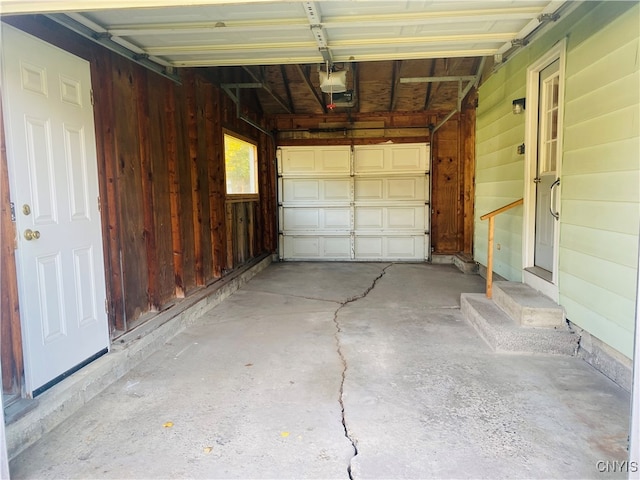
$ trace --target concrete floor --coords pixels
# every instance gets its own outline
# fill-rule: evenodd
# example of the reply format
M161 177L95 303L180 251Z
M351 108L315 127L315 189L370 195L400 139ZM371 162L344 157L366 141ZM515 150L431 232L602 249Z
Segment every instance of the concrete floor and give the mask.
M459 293L483 291L483 279L461 274L454 266L418 264L281 263L272 265L116 383L10 463L13 478L343 478L626 478L626 474L602 474L602 462L625 461L630 395L580 360L568 357L498 355L491 352L462 317L459 308Z

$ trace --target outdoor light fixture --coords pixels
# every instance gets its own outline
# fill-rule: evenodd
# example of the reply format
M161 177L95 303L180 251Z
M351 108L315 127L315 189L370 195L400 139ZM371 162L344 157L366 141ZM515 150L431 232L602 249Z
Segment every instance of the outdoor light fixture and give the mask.
M520 114L524 112L525 108L525 98L521 98L513 100L512 104L512 108L513 114Z

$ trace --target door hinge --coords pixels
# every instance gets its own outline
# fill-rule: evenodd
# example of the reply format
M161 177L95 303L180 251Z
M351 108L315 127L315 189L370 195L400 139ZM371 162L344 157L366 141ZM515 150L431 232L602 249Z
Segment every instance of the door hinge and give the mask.
M541 182L541 178L539 177L537 177L533 179L533 182L537 184Z
M104 306L105 308L105 313L109 314L108 305L108 299L105 298Z
M101 201L99 195L97 198L97 204L98 212L101 212Z
M92 88L90 91L90 101L92 106L94 106L95 105L94 100L94 93Z

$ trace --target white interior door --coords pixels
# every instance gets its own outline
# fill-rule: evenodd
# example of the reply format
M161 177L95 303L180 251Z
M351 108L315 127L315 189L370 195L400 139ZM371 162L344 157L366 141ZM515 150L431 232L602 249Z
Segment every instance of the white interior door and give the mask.
M3 94L11 195L16 211L18 284L24 346L26 387L35 396L66 373L107 350L109 343L108 323L105 306L105 281L98 193L98 182L90 71L88 62L11 27L2 25Z
M554 255L558 214L557 198L559 183L557 172L558 168L558 134L559 92L559 61L556 60L540 72L538 116L539 120L538 131L536 192L536 212L534 265L552 274L554 269Z

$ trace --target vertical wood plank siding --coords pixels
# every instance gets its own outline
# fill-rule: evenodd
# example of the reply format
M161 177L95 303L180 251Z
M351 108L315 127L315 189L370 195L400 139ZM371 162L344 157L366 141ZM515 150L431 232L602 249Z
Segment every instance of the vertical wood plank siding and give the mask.
M526 68L552 47L559 39L567 38L563 144L558 288L561 304L565 307L568 319L628 357L632 356L640 207L640 147L640 81L639 77L640 39L640 8L637 2L586 2L567 18L556 25L544 36L527 47L484 83L479 90L477 135L475 259L486 265L486 222L480 222L478 216L522 196L524 187L524 162L515 149L524 139L524 115L511 114L511 100L525 96ZM496 219L496 240L503 248L496 252L494 271L511 280L521 281L523 212L519 207Z
M19 394L21 383L24 373L17 286L15 281L16 275L16 266L14 253L15 237L17 233L12 218L9 193L9 181L6 158L6 149L2 111L2 103L0 99L0 261L0 350L1 358L3 394Z
M42 17L29 16L8 18L9 23L87 60L91 63L103 224L110 324L112 335L116 336L138 324L143 314L161 309L176 298L186 296L199 286L207 285L251 259L275 251L275 181L272 162L275 157L275 146L272 140L236 117L234 104L221 90L193 70L182 71L182 85L178 85L71 33ZM222 140L223 127L254 140L258 145L260 199L248 206L227 225L225 211L224 154ZM11 337L9 329L19 324L5 305L17 304L16 277L5 265L14 265L10 230L3 228L2 325L3 340ZM14 362L2 362L7 369L3 374L5 390L12 383L10 369L22 369L15 355ZM235 230L238 234L228 243L227 229ZM2 166L6 170L6 154L2 151ZM236 252L228 260L227 251ZM235 247L234 241L241 241L242 245ZM3 347L3 355L11 350Z

